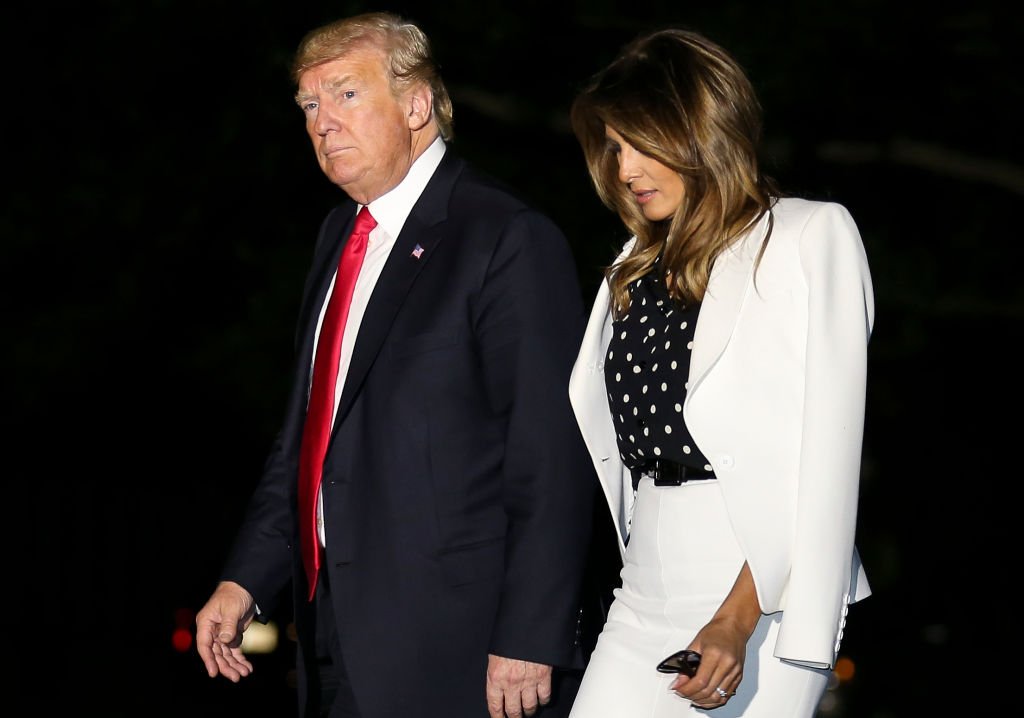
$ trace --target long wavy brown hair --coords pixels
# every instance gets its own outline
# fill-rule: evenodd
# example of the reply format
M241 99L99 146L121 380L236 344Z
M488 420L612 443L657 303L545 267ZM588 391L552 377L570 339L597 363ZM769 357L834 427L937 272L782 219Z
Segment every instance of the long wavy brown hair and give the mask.
M616 213L636 240L629 254L606 269L615 317L623 315L629 306L628 285L650 271L658 255L670 296L685 304L702 301L715 258L767 211L779 194L774 181L759 171L758 150L762 127L761 105L743 68L727 51L697 32L670 27L637 38L625 46L617 58L589 81L572 103L570 119L599 198ZM618 180L618 159L609 149L605 127L613 127L632 147L679 173L684 185L683 200L674 215L657 223L646 219L628 185Z

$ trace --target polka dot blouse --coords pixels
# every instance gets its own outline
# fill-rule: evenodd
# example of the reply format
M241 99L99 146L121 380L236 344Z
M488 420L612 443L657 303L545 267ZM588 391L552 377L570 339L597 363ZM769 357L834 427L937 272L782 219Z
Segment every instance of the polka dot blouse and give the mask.
M634 282L629 288L631 302L628 314L613 323L613 333L605 363L606 386L621 458L628 469L643 471L647 463L654 460L667 460L706 471L712 471L712 467L694 443L684 422L682 408L686 394L692 344L700 305L682 306L670 298L664 284L657 279L655 270Z

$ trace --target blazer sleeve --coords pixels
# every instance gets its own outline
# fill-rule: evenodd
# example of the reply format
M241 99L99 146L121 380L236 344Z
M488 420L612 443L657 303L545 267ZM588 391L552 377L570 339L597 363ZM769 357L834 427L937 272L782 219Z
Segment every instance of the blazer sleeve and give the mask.
M531 209L515 213L504 227L489 264L485 281L472 308L472 320L489 398L495 410L507 416L502 479L503 505L508 521L506 563L500 605L489 649L492 654L552 665L571 666L578 660L575 639L580 587L589 544L594 482L590 462L572 412L567 390L571 369L582 339L585 317L575 264L564 235L550 220Z
M865 405L868 342L874 318L872 287L867 260L857 227L845 207L827 202L811 214L798 239L801 268L807 286L808 322L806 335L804 393L793 553L786 605L775 652L776 657L819 667L830 667L834 661L854 581L854 535L857 511Z
M255 598L263 620L274 611L293 573L296 530L294 513L299 443L305 416L308 383L311 372L313 333L323 297L317 291L325 291L327 274L336 263L333 259L331 241L350 220L355 210L355 203L347 202L331 211L321 224L310 269L305 280L296 328L292 379L283 422L266 458L261 478L249 500L246 511L220 576L221 580L232 580L246 588Z

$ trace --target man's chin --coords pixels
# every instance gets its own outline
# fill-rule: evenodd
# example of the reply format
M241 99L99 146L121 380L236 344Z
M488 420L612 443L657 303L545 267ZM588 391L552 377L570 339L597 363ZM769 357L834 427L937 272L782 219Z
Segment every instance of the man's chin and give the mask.
M346 171L342 168L328 164L324 169L324 173L332 183L344 189L346 186L350 186L358 180L350 171Z

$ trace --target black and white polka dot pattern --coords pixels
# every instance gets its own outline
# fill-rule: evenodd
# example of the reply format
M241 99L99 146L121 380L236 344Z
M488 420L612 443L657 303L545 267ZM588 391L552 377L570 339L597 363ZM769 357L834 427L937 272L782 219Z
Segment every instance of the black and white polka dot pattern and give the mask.
M682 408L686 393L694 331L699 311L699 304L684 307L674 302L653 272L631 284L629 289L631 300L629 312L614 324L614 331L604 366L609 403L615 425L619 449L624 464L631 469L640 469L651 460L667 460L708 471L713 469L693 441L683 419Z

